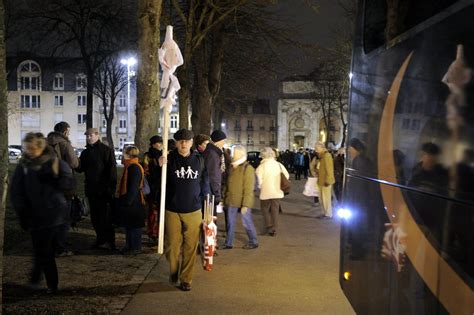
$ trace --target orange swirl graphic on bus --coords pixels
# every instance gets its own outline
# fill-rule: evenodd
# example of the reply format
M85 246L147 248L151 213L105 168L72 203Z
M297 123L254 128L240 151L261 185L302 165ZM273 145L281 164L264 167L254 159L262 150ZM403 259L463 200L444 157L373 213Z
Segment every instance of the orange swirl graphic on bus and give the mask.
M384 184L380 184L384 205L391 223L397 225L405 234L406 253L413 266L429 288L450 314L471 314L474 310L474 292L440 255L428 240L412 216L405 201L400 188ZM397 100L402 80L412 56L413 52L405 59L393 82L382 114L378 142L378 166L379 174L383 173L385 177L396 178L396 171L393 153L393 124Z

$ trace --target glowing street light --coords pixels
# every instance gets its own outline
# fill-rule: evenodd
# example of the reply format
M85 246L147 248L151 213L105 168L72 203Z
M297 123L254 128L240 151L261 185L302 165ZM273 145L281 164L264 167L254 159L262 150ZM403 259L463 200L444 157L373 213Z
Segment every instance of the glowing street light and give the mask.
M135 75L135 72L130 70L131 66L135 65L138 61L133 57L129 57L129 58L120 60L122 64L127 66L127 141L131 141L131 107L130 102L131 104L130 97L130 78Z

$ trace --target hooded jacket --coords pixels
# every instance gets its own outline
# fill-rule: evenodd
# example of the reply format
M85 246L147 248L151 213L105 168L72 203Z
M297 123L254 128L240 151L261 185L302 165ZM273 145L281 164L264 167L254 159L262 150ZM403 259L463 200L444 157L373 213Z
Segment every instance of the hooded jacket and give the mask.
M58 158L66 162L72 169L76 169L79 165L79 160L68 138L66 138L63 134L56 132L52 132L48 134L47 139L48 144L54 149Z
M19 218L21 227L26 230L37 230L57 226L68 222L70 209L64 193L75 188L75 181L71 169L67 163L58 159L51 147L46 147L42 155L34 159L30 159L24 154L14 172L10 188L10 199L13 207L17 213Z

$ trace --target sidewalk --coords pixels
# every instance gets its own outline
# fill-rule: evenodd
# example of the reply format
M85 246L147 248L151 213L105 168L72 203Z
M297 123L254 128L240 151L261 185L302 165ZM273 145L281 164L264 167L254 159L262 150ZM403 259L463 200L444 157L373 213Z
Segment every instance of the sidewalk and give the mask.
M247 237L239 221L234 248L230 250L221 250L215 260L214 270L207 272L202 269L200 261L196 263L192 292L183 292L168 285L168 264L163 256L125 308L122 314L167 314L202 313L221 314L225 313L332 314L355 314L340 289L338 281L339 251L339 223L335 220L319 220L315 218L319 213L319 208L311 206L311 199L302 195L304 181L293 181L292 193L286 197L282 203L284 213L280 217L280 226L276 237L259 236L260 248L253 250L246 250L239 248L245 244ZM258 230L263 227L263 218L259 211L254 210L254 219ZM220 216L218 223L222 225L224 221Z

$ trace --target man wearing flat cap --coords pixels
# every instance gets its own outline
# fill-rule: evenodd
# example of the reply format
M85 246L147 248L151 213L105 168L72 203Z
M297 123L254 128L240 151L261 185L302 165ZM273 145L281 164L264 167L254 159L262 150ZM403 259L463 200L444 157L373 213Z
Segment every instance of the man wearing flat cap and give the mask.
M96 241L93 247L115 250L115 231L110 219L110 212L106 209L110 208L110 203L115 193L117 178L115 155L113 149L109 147L101 142L99 132L97 128L88 128L85 133L87 142L86 148L82 153L80 157L80 165L77 171L85 173L85 193L88 198L90 206L90 211L92 224L96 233Z
M168 164L166 192L165 233L166 257L170 266L170 283L176 285L180 282L179 288L184 291L190 291L199 240L202 218L201 207L204 196L209 193L208 184L208 177L202 157L196 152L191 150L193 143L193 133L185 129L180 129L173 135L176 142L176 149L170 152L166 161L164 157L160 157L160 165Z
M161 193L161 167L159 164L159 159L162 155L163 145L163 141L162 136L156 135L150 138L150 149L144 154L143 163L144 170L150 189L150 194L146 196L148 209L147 228L147 232L149 239L151 245L156 245L158 236L158 227L159 209Z

